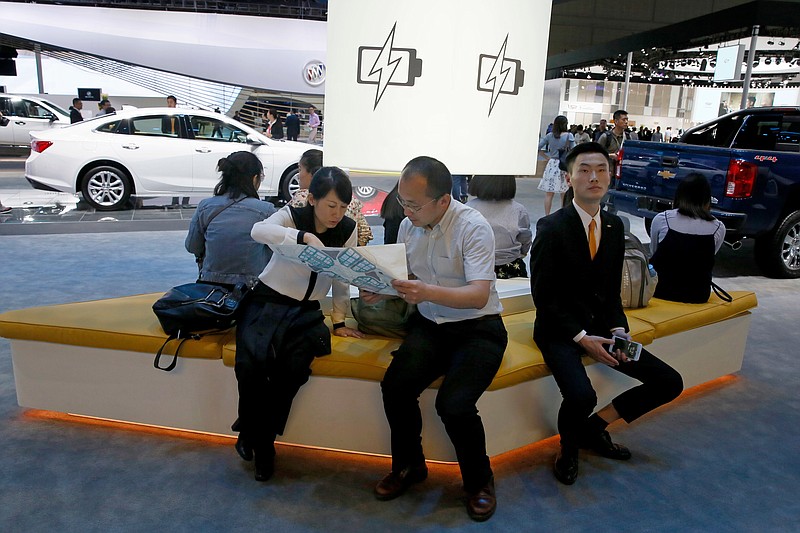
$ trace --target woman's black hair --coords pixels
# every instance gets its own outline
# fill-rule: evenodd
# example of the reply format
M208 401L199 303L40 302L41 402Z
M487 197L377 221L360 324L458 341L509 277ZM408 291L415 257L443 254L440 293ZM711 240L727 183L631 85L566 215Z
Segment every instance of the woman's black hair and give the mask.
M509 200L514 198L516 194L516 182L514 176L510 175L476 175L470 181L469 190L469 194L483 200Z
M318 149L310 149L304 152L299 161L308 171L312 176L323 166L323 152Z
M401 174L401 180L405 179L417 174L425 178L427 182L426 193L428 197L437 199L446 194L451 194L452 190L452 177L450 172L446 166L438 160L429 156L418 156L407 163Z
M390 192L386 196L381 206L380 215L383 219L388 219L405 218L404 209L397 200L399 183L399 180Z
M315 199L320 200L326 196L333 189L341 202L348 204L352 201L352 186L348 175L341 169L337 167L322 167L314 173L309 188L309 192Z
M694 172L687 175L683 181L677 187L674 200L674 205L679 213L689 217L710 221L714 220L714 216L710 213L711 195L711 190L709 182L702 174Z
M257 187L253 182L253 177L258 176L259 184L263 176L263 166L259 158L249 151L237 151L218 161L217 170L223 174L214 191L214 196L227 195L232 199L242 195L249 197L259 198Z
M554 119L552 131L553 137L559 138L561 133L568 131L568 121L567 117L563 115L559 115Z

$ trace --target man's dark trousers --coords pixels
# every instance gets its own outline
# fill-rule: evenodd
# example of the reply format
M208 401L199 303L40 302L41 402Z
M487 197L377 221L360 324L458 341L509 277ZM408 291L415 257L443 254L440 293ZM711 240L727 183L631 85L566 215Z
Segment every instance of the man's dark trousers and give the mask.
M596 406L597 400L595 391L583 365L582 358L586 353L576 342L535 338L537 344L560 389L563 399L558 416L558 427L561 438L561 445L566 449L577 450L582 438L586 437L584 427L587 420ZM683 384L680 374L671 367L643 348L639 361L622 362L613 369L641 382L641 384L626 391L615 398L612 403L622 418L629 423L650 411L673 400L682 392Z
M454 446L461 471L465 489L474 492L480 490L490 479L492 472L486 450L484 428L476 406L477 401L490 384L500 366L507 343L507 334L502 320L498 315L441 324L431 321L415 313L409 325L409 333L394 357L381 384L385 411L391 430L392 470L398 472L408 466L419 465L424 459L421 441L422 419L418 401L420 395L436 378L445 375L436 398L436 409Z

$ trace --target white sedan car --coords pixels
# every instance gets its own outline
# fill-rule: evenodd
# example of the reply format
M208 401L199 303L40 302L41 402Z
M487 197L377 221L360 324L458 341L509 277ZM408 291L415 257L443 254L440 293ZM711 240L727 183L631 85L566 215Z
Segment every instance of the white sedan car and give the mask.
M32 96L20 96L0 93L0 110L5 117L9 119L8 125L0 128L0 145L15 145L24 146L30 142L30 132L62 127L70 124L70 118L69 113L50 101Z
M298 162L303 152L312 147L304 143L271 139L249 127L218 113L172 108L125 109L59 129L31 133L31 154L26 162L25 175L34 188L61 192L78 193L94 208L103 211L123 209L131 196L146 197L169 196L211 196L220 176L216 168L219 159L237 151L251 151L258 156L264 167L264 178L259 192L265 196L280 196L288 200L298 187Z

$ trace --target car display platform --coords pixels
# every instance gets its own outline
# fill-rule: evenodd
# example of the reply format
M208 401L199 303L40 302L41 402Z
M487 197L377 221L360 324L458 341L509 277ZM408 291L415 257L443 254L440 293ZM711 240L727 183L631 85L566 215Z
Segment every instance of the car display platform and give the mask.
M95 233L137 231L187 230L199 199L190 199L189 205L171 205L172 198L156 198L143 201L139 206L124 210L109 212L93 210L75 196L70 194L29 190L21 190L10 195L4 190L3 204L12 208L12 212L0 215L0 235L20 235L74 233Z

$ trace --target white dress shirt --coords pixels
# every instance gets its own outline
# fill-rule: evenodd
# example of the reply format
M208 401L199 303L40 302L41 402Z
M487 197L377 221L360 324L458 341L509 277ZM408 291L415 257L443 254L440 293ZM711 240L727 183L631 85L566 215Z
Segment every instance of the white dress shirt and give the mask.
M493 232L490 225L479 212L457 201L452 200L442 219L431 229L414 226L408 218L402 221L398 234L398 242L405 243L409 272L425 283L445 287L462 287L473 281L484 280L491 281L488 303L482 309L457 309L429 302L422 302L416 305L419 311L426 318L439 324L477 318L487 315L498 314L503 310L495 286L494 259L495 249Z

